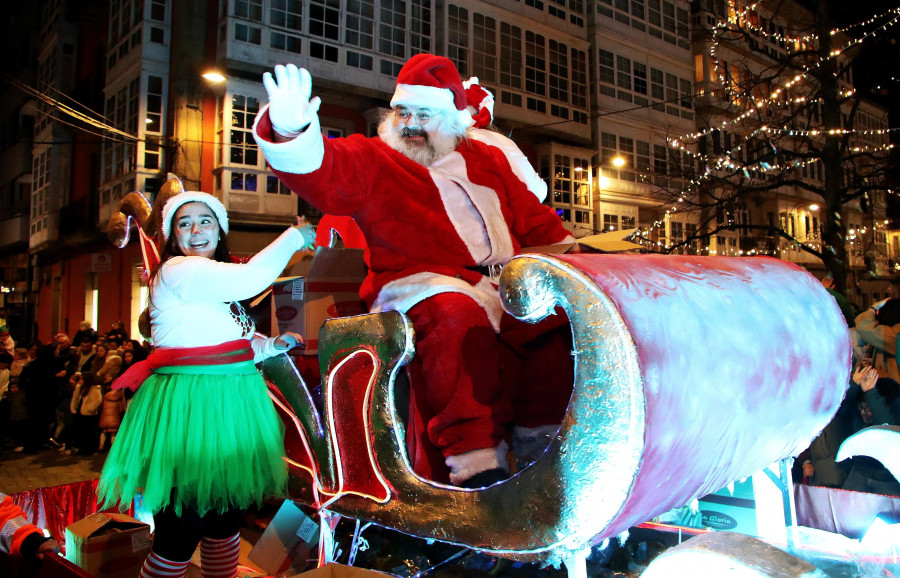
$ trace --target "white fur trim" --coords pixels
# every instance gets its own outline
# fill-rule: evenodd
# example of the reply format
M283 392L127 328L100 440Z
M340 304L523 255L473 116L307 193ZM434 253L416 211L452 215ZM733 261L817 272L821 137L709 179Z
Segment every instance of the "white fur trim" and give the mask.
M471 256L478 264L504 264L514 256L513 242L509 230L509 226L504 219L497 194L493 189L472 183L468 179L468 170L464 158L456 151L436 160L428 169L441 197L448 216L460 237L465 242ZM480 230L473 228L473 222L481 225Z
M171 232L171 223L174 216L178 209L185 204L192 202L201 202L207 205L214 212L220 228L226 235L229 229L229 225L227 211L221 201L212 195L204 192L194 191L185 191L169 198L164 207L162 213L162 232L165 239L168 240Z
M542 203L547 195L547 184L534 169L524 154L512 140L498 132L482 129L471 129L468 134L470 138L498 148L504 153L514 173Z
M305 131L292 140L282 143L275 143L262 138L257 134L257 124L269 107L267 103L259 112L253 126L253 136L272 168L281 171L296 174L308 174L320 168L324 157L324 145L318 115L314 115L313 119Z
M475 121L470 113L467 108L466 110L457 110L456 114L458 117L458 121L464 128L468 129L474 125Z
M390 106L393 107L400 105L413 106L437 110L450 111L458 111L455 105L453 92L448 89L423 85L416 85L398 84L394 94L390 102Z
M464 280L429 272L423 272L390 282L382 288L372 306L371 313L393 310L405 313L415 305L425 299L441 293L459 293L469 296L484 309L492 326L497 333L500 329L500 323L503 313L498 290L486 276L474 287Z
M474 450L446 458L445 463L450 469L450 480L452 484L458 486L476 474L489 470L499 468L509 472L506 456L509 450L509 446L504 440L497 447Z
M464 89L468 89L469 88L473 85L480 85L480 81L479 81L478 77L471 77L467 80L463 81L462 82Z
M480 85L480 80L476 77L471 77L462 83L465 90L468 90L471 86L476 85L480 87L486 94L479 104L478 109L471 105L467 106L468 111L473 115L477 114L482 108L488 108L493 121L494 114L493 112L495 100L492 92L486 88Z

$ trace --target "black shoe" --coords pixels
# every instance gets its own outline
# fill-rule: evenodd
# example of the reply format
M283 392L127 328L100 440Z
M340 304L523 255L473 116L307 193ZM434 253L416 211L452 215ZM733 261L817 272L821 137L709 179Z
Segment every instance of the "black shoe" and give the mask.
M475 489L484 488L505 480L510 476L503 468L495 468L478 473L464 481L460 486L468 489Z

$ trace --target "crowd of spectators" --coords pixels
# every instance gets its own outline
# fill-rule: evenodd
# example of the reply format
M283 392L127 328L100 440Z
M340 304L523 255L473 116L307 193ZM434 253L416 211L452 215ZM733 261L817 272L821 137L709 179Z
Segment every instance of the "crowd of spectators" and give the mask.
M877 302L848 320L853 340L854 358L854 370L842 404L832 420L796 460L795 480L814 485L900 497L900 482L879 461L867 456L858 456L838 463L835 459L841 443L854 433L873 425L885 425L900 426L900 373L897 362L897 338L900 333L900 277L893 282L887 298ZM829 285L827 277L823 282L828 289Z
M56 334L50 342L33 341L26 347L17 346L10 336L11 352L4 346L0 351L0 451L37 453L40 449L53 448L66 455L75 453L86 455L109 449L127 405L126 391L111 389L112 381L134 363L145 358L149 352L149 343L130 339L121 321L115 321L108 332L101 333L92 328L90 322L82 322L73 339L63 332Z

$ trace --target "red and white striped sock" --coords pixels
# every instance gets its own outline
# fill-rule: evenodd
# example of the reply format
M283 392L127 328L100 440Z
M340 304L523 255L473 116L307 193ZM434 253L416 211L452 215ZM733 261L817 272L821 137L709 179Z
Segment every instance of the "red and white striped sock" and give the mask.
M151 551L150 555L146 559L141 570L140 578L180 578L185 576L188 565L190 561L178 562L171 561L164 558Z
M235 578L239 558L240 542L239 533L229 538L221 539L213 539L204 537L201 542L201 570L203 578Z

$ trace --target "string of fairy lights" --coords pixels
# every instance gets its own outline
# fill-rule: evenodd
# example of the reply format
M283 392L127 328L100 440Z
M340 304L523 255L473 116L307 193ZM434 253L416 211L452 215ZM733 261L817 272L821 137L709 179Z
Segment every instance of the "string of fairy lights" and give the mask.
M782 78L776 88L765 98L746 93L739 98L746 102L746 110L742 113L720 121L713 126L677 137L667 138L669 146L705 164L705 171L698 176L686 179L689 183L675 203L647 229L641 231L638 242L668 249L677 244L667 241L649 241L656 229L664 228L674 214L697 210L686 206L685 200L704 183L725 170L736 171L736 175L749 179L793 169L800 169L819 162L819 158L797 158L780 163L764 161L738 161L750 143L761 144L761 136L774 154L772 158L778 158L779 152L772 140L778 136L815 138L829 136L849 136L881 143L853 143L845 150L855 154L883 155L891 151L895 146L887 142L887 136L900 128L862 129L832 128L807 128L771 126L774 122L762 125L742 135L732 131L731 137L736 145L719 154L709 155L691 150L688 143L694 144L710 134L739 127L743 128L746 120L790 106L808 106L822 99L812 99L807 95L789 95L789 91L797 85L804 86L810 72L820 66L824 60L838 56L848 49L889 29L900 21L900 6L862 21L830 32L831 36L859 29L865 30L861 35L848 41L810 64L805 64L792 76ZM795 52L813 52L819 40L816 34L787 34L770 31L756 24L756 3L744 7L729 3L735 9L728 19L713 26L712 42L709 49L711 64L718 73L718 81L723 86L731 86L725 66L716 55L723 33L752 33L794 48ZM747 252L735 247L725 247L725 254L764 254L778 256L786 249L754 250ZM859 241L858 236L868 232L867 227L857 227L849 230L848 239L851 245ZM840 90L840 97L849 98L855 93L852 89ZM717 250L706 247L699 250L714 256ZM873 230L883 229L887 222L873 224ZM887 189L885 193L900 195L898 191ZM648 183L650 176L640 175Z

